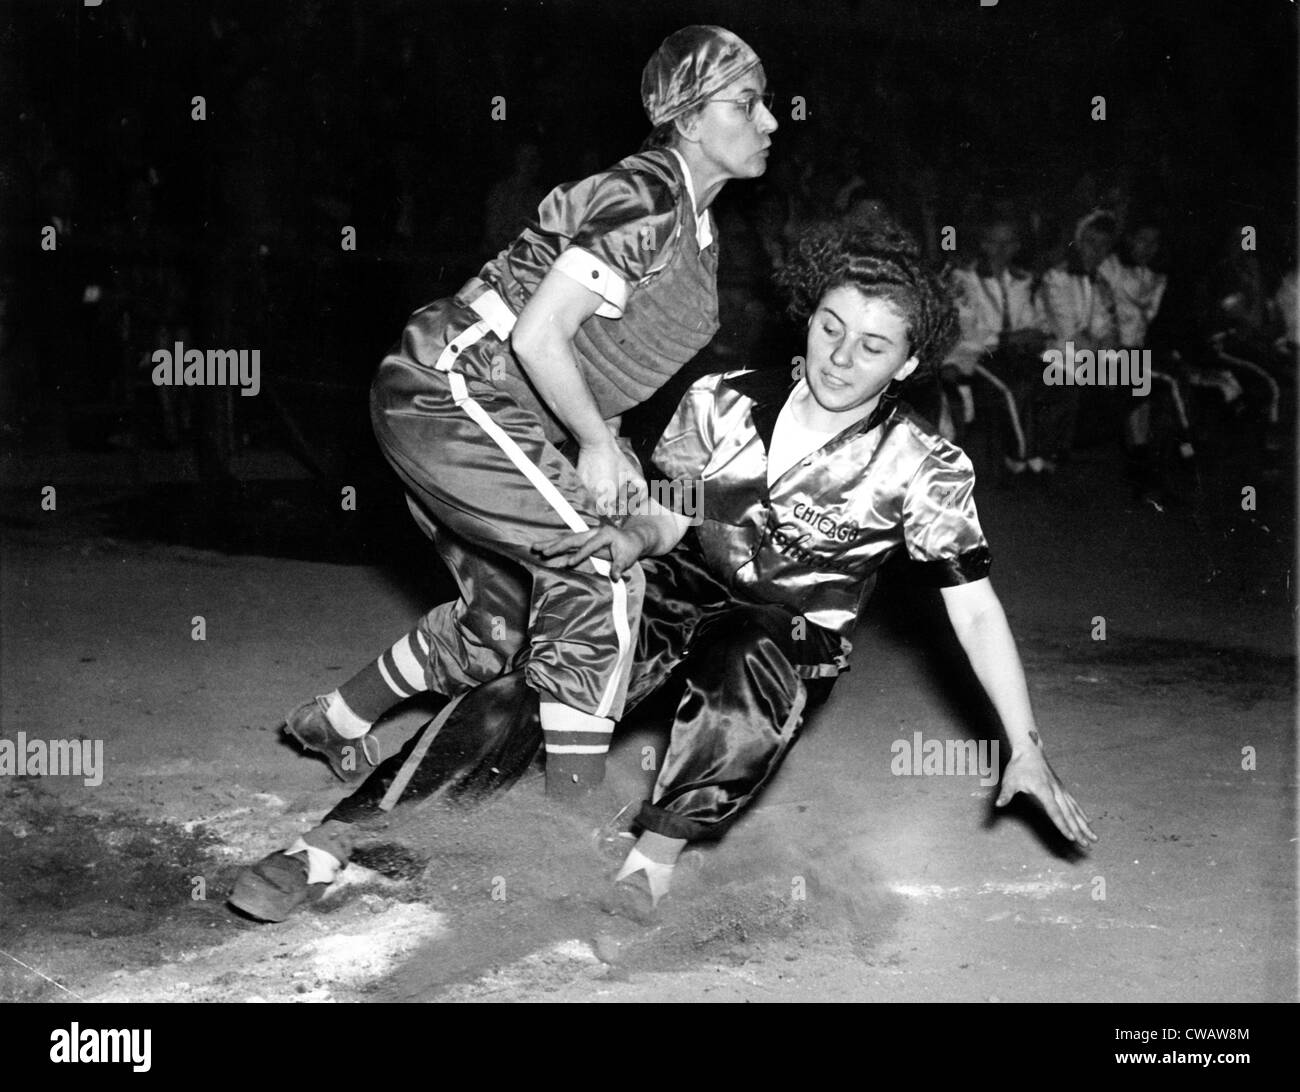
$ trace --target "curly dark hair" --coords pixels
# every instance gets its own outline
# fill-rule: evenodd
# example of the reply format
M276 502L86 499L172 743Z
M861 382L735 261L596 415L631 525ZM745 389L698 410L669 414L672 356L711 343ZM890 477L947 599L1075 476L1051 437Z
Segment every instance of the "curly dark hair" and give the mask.
M924 263L914 238L895 222L883 216L870 226L828 224L808 230L800 237L788 262L775 278L789 298L788 312L796 319L806 320L816 309L826 293L841 286L850 285L868 297L889 300L906 319L909 351L919 359L919 370L932 371L942 362L960 334L953 290Z

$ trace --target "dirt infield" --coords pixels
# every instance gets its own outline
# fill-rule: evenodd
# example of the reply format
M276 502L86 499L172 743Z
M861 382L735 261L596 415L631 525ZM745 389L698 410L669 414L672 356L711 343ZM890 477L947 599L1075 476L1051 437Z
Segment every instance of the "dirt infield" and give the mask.
M853 666L756 807L721 844L694 852L658 925L639 927L602 911L609 866L592 835L647 789L642 748L657 742L653 723L620 731L605 788L578 811L546 801L536 772L502 797L473 810L431 809L372 834L338 892L280 926L254 926L222 905L236 870L309 828L344 792L324 767L278 740L278 717L301 698L331 687L402 631L437 589L413 533L383 569L383 521L335 535L306 483L265 483L249 496L229 553L197 549L184 534L186 497L174 491L116 499L69 486L56 514L40 512L38 490L5 492L0 713L4 737L103 740L106 770L97 787L67 775L0 779L0 1000L523 1000L1295 1000L1294 504L1289 473L1263 479L1245 459L1208 466L1166 513L1134 503L1100 455L1067 467L1050 488L983 492L979 505L995 557L993 577L1020 643L1049 756L1102 835L1091 855L1071 853L1028 808L996 816L978 776L900 776L890 768L895 740L967 738L991 724L934 599L899 584L884 585L857 635ZM316 527L342 565L313 562L268 532L280 521ZM423 722L415 708L378 729L387 754ZM1243 485L1259 490L1255 511L1240 508ZM151 520L149 503L173 507Z

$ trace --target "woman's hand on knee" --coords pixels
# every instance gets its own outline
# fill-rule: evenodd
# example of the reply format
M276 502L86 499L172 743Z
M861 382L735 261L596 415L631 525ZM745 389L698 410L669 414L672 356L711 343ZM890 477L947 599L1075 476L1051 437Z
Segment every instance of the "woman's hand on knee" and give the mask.
M603 525L593 531L564 535L533 546L533 552L541 557L543 565L552 568L576 567L593 556L609 563L611 578L617 579L649 552L649 545L641 535L632 530L624 530L612 525Z
M636 506L642 502L647 490L646 484L640 468L621 450L613 436L609 435L606 441L580 447L577 467L580 479L595 500L597 514L603 516L621 514L636 510Z

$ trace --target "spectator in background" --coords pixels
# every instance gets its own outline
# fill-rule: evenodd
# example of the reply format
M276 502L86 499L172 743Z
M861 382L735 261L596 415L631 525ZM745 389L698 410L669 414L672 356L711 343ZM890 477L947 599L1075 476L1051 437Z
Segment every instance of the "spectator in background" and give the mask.
M979 258L970 266L954 268L949 277L957 294L961 338L944 362L945 381L958 392L960 423L968 425L975 419L974 380L993 397L985 400L999 423L1000 443L1007 469L1014 475L1025 474L1031 456L1040 459L1036 471L1044 468L1043 456L1031 451L1023 423L1029 403L1042 381L1041 355L1046 341L1045 321L1030 273L1016 262L1021 249L1021 230L1012 219L996 215L981 226L979 238Z
M1065 260L1046 271L1039 289L1038 302L1051 337L1047 349L1059 351L1068 360L1068 348L1093 351L1117 346L1118 332L1114 298L1107 283L1098 274L1100 265L1115 247L1118 226L1112 214L1098 209L1078 221ZM1028 467L1034 473L1051 473L1073 447L1081 388L1071 385L1049 385L1039 379L1029 399Z
M1242 386L1250 405L1261 408L1264 421L1263 447L1274 453L1283 447L1280 431L1281 377L1292 382L1291 368L1283 363L1275 347L1280 324L1273 311L1263 268L1255 248L1256 230L1252 225L1234 225L1224 238L1220 257L1203 282L1200 294L1202 316L1206 316L1208 340L1213 366L1227 369Z
M1139 347L1146 345L1147 333L1160 307L1167 284L1167 276L1151 267L1160 250L1161 236L1159 226L1146 218L1133 222L1125 233L1118 249L1107 256L1098 267L1097 273L1110 287L1114 296L1120 343L1126 347Z
M1151 329L1163 302L1168 280L1166 274L1154 268L1161 245L1160 227L1151 218L1132 219L1116 251L1107 256L1098 268L1098 275L1109 287L1114 298L1119 342L1124 349L1139 351L1152 350L1152 380L1171 395L1181 456L1189 458L1194 454L1189 423L1177 381L1168 367L1158 367L1150 336ZM1158 471L1152 452L1152 405L1150 397L1142 397L1124 413L1124 434L1126 472L1141 498L1159 501ZM1161 362L1169 358L1161 352Z
M1264 274L1254 242L1256 235L1254 227L1239 225L1231 227L1223 238L1217 259L1205 280L1202 298L1206 314L1211 324L1210 334L1229 333L1236 341L1259 347L1268 342L1268 302Z

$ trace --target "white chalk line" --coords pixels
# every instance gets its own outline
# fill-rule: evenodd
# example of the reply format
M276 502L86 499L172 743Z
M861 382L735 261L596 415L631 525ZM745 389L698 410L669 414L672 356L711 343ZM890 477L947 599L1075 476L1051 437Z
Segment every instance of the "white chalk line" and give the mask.
M20 966L63 991L83 1002L89 1003L87 999L61 984L52 978L7 952L0 949L0 955L4 955Z

